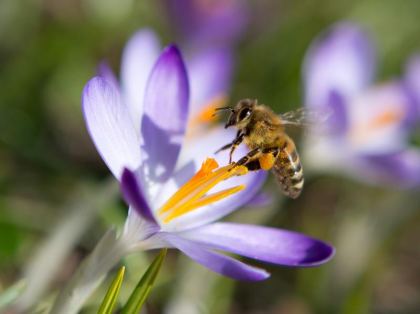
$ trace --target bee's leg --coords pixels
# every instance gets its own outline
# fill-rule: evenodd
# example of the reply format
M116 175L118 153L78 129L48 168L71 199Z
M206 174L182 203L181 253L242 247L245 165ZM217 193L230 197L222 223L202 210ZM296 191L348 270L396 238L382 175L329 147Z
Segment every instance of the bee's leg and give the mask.
M242 143L244 136L244 134L240 134L239 136L235 138L231 145L231 149L229 155L229 163L232 163L232 157L234 152L238 146Z
M273 156L277 157L280 152L280 148L276 147L272 147L274 148L266 148L262 150L262 153L266 154L270 153L274 155Z
M216 151L215 150L215 154L216 154L222 151L232 147L233 143L229 143L220 148Z
M236 149L242 142L244 137L244 134L241 134L241 133L240 129L237 133L236 138L230 143L222 147L215 152L215 153L219 153L221 151L231 148L230 155L229 153L230 158L229 159L229 163L233 162L232 161L232 157L233 153Z
M241 165L246 166L251 162L256 161L254 160L258 161L258 159L262 153L262 152L261 148L258 148L251 150L248 154L236 162L236 165L240 166Z
M260 163L258 159L254 159L256 160L252 160L245 164L245 166L248 170L249 171L256 171L261 169L261 167Z
M240 144L243 140L244 135L242 134L233 141L229 155L229 164L233 162L232 161L233 154L236 149Z
M268 170L272 168L280 152L280 148L265 148L267 149L256 148L248 153L248 154L239 160L235 165L241 165L246 166L249 171L254 171L262 169L264 170Z

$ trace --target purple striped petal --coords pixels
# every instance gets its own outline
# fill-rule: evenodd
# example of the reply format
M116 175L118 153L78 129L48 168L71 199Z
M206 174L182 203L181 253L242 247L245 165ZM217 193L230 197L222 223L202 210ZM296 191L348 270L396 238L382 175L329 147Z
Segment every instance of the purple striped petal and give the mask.
M180 250L189 257L198 263L217 273L230 277L237 280L256 281L267 279L270 275L265 270L250 266L232 258L206 249L203 246L169 233L162 234L160 235L172 245Z
M126 202L134 208L137 212L139 214L145 219L151 222L156 223L156 221L152 212L141 189L140 185L136 178L135 174L128 169L124 169L121 179L121 188L123 196Z
M121 73L122 88L125 100L129 107L132 115L132 119L136 130L140 130L141 117L143 110L143 104L147 82L151 71L159 55L161 48L158 38L153 31L146 29L137 32L130 38L124 50L122 58Z
M139 141L135 130L127 107L121 101L120 95L114 86L101 77L93 77L86 85L83 91L82 100L82 108L87 128L94 143L99 153L116 178L120 178L123 168L138 169L140 162L140 156Z
M147 178L146 181L157 182L164 182L172 175L179 153L187 124L189 91L188 80L183 60L179 51L175 46L169 46L163 51L151 73L146 89L141 131L142 139L142 144L141 149L144 153L145 158L142 170L143 175Z
M349 23L341 23L334 26L329 30L318 38L311 46L307 54L304 65L303 73L305 88L305 100L307 105L314 106L321 106L327 103L330 92L334 90L343 96L345 100L358 93L370 83L373 77L374 71L374 49L367 35L356 25Z
M139 249L139 248L135 246L139 243L142 248L147 249L144 245L144 240L153 237L159 233L160 229L159 225L151 221L144 218L144 216L130 206L128 212L127 216L121 236L121 239L129 246ZM150 243L152 244L150 248L156 248L153 246L157 243ZM158 243L158 247L165 247L164 245L159 246L160 243Z
M222 250L248 257L258 260L282 265L303 267L320 265L331 259L335 253L335 249L331 246L321 241L296 232L266 227L229 223L216 223L181 233L181 236L215 249Z
M416 149L408 149L401 152L378 155L365 155L360 158L365 161L364 170L363 174L367 180L374 183L385 184L393 186L398 186L404 188L412 188L420 185L420 150Z

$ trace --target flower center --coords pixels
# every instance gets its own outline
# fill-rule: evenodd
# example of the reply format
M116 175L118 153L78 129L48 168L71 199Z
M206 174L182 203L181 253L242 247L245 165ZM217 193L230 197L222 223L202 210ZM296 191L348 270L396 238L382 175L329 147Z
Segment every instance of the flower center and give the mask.
M164 223L167 223L180 216L196 209L223 199L244 189L245 185L239 185L217 192L210 194L206 193L220 182L233 176L246 174L248 170L243 166L237 166L233 164L219 168L219 166L215 160L209 157L202 165L199 171L188 181L159 209L158 213L162 218Z
M399 110L389 110L383 112L379 115L375 117L371 121L370 128L373 129L379 129L394 124L398 122L402 119L403 115L403 113Z
M391 108L384 111L373 117L367 121L360 123L353 130L350 135L351 139L355 142L362 142L366 140L370 140L369 136L372 136L375 132L379 132L385 130L390 127L397 125L401 121L404 116L402 111L395 108Z
M192 117L191 124L193 127L214 122L218 119L217 118L214 114L215 113L215 109L219 107L223 107L226 103L228 98L224 95L219 95L217 96L212 98L208 103L204 104L199 112L198 112Z

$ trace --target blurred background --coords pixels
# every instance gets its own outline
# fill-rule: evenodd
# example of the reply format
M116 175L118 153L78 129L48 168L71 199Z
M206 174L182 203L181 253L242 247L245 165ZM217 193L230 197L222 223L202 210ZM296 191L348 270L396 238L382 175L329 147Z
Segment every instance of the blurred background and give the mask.
M81 261L110 226L122 227L127 209L119 197L118 187L96 151L86 131L80 108L80 98L84 84L95 74L98 63L105 58L117 74L124 45L136 30L146 26L154 29L164 44L178 42L190 49L174 6L186 1L86 0L6 0L0 2L0 292L25 277L40 278L34 288L41 295L23 297L22 304L37 303L26 312L42 311ZM269 280L257 283L235 282L208 271L175 252L170 253L146 307L148 313L277 313L281 314L336 313L420 313L420 199L417 185L404 189L397 186L367 183L339 172L316 171L308 174L304 191L298 200L287 200L281 196L271 178L264 187L274 200L262 208L244 208L227 219L258 223L299 231L332 243L337 249L336 257L330 262L315 269L294 269L266 266L273 275ZM334 1L289 0L275 1L263 0L240 2L241 22L229 40L233 53L234 69L228 98L230 102L249 97L256 98L281 113L303 105L302 63L312 41L323 31L340 20L355 21L369 33L377 50L377 82L403 76L408 58L420 50L420 2L416 0L397 1L379 0ZM128 282L124 288L127 296L155 253L130 255L123 261L128 267ZM410 133L409 146L420 149L420 131L418 122ZM84 313L94 313L105 290L99 290L86 307ZM198 0L200 6L212 11L214 2ZM54 261L54 253L65 257L58 263L48 264L49 257ZM302 134L297 131L294 135L299 150ZM233 0L219 1L220 6L235 5ZM50 265L44 273L39 273L39 265ZM220 39L226 34L220 29Z

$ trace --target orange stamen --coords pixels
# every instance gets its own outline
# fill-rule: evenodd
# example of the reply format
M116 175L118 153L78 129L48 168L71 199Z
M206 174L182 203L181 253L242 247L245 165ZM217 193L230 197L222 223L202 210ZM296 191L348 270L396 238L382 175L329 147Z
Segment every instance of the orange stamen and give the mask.
M214 159L208 158L202 165L199 171L188 181L162 206L163 207L159 210L159 214L165 213L175 206L179 201L183 199L190 194L190 193L204 182L205 182L214 169L218 168L219 165L217 163Z
M165 224L169 222L173 219L201 207L211 204L215 202L223 199L240 191L246 187L244 185L240 185L235 187L220 191L213 194L208 195L197 200L193 202L189 203L189 206L182 206L177 208L168 215L164 220Z
M159 211L160 216L165 214L167 215L163 219L165 223L170 221L173 219L198 208L212 203L238 192L244 188L244 186L236 186L210 195L204 196L207 192L220 182L236 175L242 175L248 172L247 167L241 166L237 166L233 164L223 167L217 169L218 165L214 159L208 158L203 164L200 170L186 183L163 205Z

